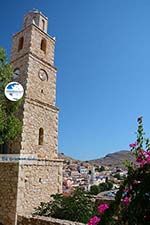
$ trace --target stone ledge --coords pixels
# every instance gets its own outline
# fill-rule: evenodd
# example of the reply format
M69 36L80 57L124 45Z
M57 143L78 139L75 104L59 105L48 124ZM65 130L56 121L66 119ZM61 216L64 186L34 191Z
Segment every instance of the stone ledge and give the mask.
M54 105L42 102L36 99L31 99L33 98L26 97L28 103L33 104L36 106L42 107L41 106L42 104L43 108L46 107L48 108L48 111L50 109L55 111L53 112L58 111L59 111L58 107L54 106Z
M36 217L30 216L24 216L18 215L17 224L18 225L83 225L83 223L75 222L67 220L56 219L51 217L37 216Z
M39 159L35 160L31 160L28 162L21 162L20 165L35 166L52 166L56 165L56 166L60 164L60 163L63 164L64 160L62 159Z
M32 23L33 24L31 24L24 28L17 32L12 35L14 37L20 33L24 32L27 28L29 29L30 27L31 31L33 27L39 31L41 31L39 32L43 34L47 36L46 37L54 43L56 43L56 40L51 36L47 33L46 33L42 30L36 25Z

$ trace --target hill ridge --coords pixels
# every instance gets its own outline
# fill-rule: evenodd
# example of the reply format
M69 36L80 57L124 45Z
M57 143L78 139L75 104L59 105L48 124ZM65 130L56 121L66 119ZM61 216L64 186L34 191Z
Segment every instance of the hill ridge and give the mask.
M115 152L106 154L104 157L96 158L98 159L86 160L80 160L74 159L71 157L69 157L62 153L59 154L59 158L60 157L66 160L71 161L69 160L76 162L82 162L87 163L98 166L102 166L116 167L125 168L124 162L128 160L128 161L135 162L135 158L132 152L128 150L120 150Z

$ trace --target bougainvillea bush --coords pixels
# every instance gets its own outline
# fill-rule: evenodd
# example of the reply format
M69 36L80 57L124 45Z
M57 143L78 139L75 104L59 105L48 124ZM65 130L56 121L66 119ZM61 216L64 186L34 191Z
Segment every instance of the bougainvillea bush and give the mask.
M131 151L135 154L136 160L136 164L131 164L133 163L128 162L128 175L121 186L117 194L114 202L109 205L105 203L100 205L97 210L97 214L93 216L89 219L88 225L150 225L150 143L149 139L145 139L143 130L142 117L138 118L138 122L137 139L135 143L130 144Z

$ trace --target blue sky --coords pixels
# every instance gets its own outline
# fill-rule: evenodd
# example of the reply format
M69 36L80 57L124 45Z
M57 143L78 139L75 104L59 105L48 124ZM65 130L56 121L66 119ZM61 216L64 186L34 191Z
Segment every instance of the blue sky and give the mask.
M150 0L128 0L124 1L116 0L50 0L23 0L19 1L15 0L11 1L6 0L1 3L0 25L1 29L0 38L0 45L6 49L8 54L10 53L12 34L21 29L24 14L35 8L43 12L49 19L49 26L48 31L51 36L56 36L57 40L56 45L55 64L58 69L57 80L57 105L60 109L59 122L59 151L79 159L91 159L103 156L108 153L128 148L129 143L135 139L136 121L137 117L142 115L144 118L144 125L147 135L150 136L150 109L149 105L150 95Z

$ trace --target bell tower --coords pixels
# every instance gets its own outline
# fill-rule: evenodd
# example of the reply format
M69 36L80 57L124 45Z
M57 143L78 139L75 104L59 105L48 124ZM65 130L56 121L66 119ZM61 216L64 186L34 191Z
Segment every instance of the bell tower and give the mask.
M54 65L54 57L55 39L51 37L47 34L48 19L44 15L37 11L34 11L29 13L25 16L24 21L23 30L13 36L13 44L11 58L11 62L13 66L14 70L14 80L19 82L23 85L25 90L23 116L22 114L23 122L23 128L21 140L20 145L18 142L18 150L22 154L36 154L39 158L43 157L49 159L57 158L58 115L58 109L55 105L56 99L56 69ZM16 151L17 147L16 146L12 148L12 151Z
M22 132L20 137L16 142L12 143L10 153L15 154L19 154L21 158L32 157L32 160L25 160L10 164L7 166L5 162L5 171L3 166L0 162L0 187L6 187L8 182L8 188L12 189L5 192L0 188L0 200L3 204L0 204L0 222L11 225L15 225L17 220L17 215L30 215L40 203L49 201L51 194L60 193L62 192L62 173L63 161L59 159L57 150L58 146L58 113L59 111L55 104L56 102L56 74L57 70L54 63L55 38L53 38L47 34L48 23L48 19L40 12L36 10L28 13L24 18L23 26L22 30L14 35L11 54L11 63L14 71L13 74L13 80L21 83L24 88L24 96L22 106L20 112L20 117L22 121ZM14 206L10 208L12 200L12 195L14 200Z

